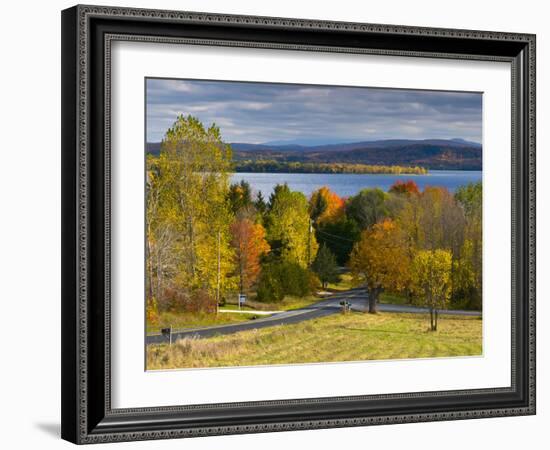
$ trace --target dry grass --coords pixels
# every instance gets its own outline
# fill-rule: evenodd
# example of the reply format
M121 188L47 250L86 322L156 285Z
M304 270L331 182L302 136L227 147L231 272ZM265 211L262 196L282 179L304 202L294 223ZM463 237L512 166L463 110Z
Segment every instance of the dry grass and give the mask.
M362 313L353 313L344 315L339 314L292 325L287 325L248 331L205 339L183 339L170 347L166 344L150 345L147 350L147 369L156 369L242 366L350 361L481 355L482 349L482 322L479 318L450 316L441 316L438 332L428 332L428 321L425 316L416 314L381 313L374 315Z
M156 325L148 324L147 329L147 333L152 333L159 332L161 328L166 328L172 326L173 329L181 329L235 323L246 321L256 317L252 314L241 314L221 313L217 314L201 313L192 313L162 312L160 316L159 324Z
M352 275L348 273L344 273L340 275L340 281L336 283L328 283L328 290L336 292L345 291L357 287L357 285L354 281Z
M243 311L251 310L251 314L239 313L220 313L216 314L202 313L172 312L165 312L161 313L159 323L155 325L148 324L147 329L147 333L154 333L159 332L161 328L166 328L172 326L173 329L181 329L221 325L246 321L259 317L252 311L283 311L296 309L305 307L321 300L323 300L313 295L301 297L286 296L283 301L276 303L265 303L252 301L248 301L241 309ZM233 310L239 310L238 305L226 304L220 309ZM262 318L267 316L261 315Z
M253 299L248 299L246 303L242 306L242 310L275 311L284 311L297 309L309 306L310 305L323 299L322 298L312 295L301 297L287 296L282 301L271 303L254 301ZM222 309L238 309L237 305L228 303Z

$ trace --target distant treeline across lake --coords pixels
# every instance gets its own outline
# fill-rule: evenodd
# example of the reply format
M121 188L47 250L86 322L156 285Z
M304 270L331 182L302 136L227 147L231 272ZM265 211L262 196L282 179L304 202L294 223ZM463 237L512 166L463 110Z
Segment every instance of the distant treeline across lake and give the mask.
M287 183L291 190L303 192L306 196L310 196L312 192L325 185L341 197L351 196L366 188L379 188L386 191L397 181L413 180L421 190L426 186L439 186L446 187L450 192L454 192L459 186L477 182L482 180L482 171L474 171L430 170L428 174L416 175L406 174L402 175L388 174L354 174L340 173L336 174L314 173L252 173L242 172L233 174L231 182L236 183L242 180L247 181L255 191L261 191L266 200L277 184Z

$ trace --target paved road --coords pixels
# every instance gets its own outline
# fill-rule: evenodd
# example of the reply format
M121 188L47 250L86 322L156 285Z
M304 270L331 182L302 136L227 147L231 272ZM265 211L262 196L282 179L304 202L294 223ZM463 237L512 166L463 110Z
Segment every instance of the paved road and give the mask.
M261 318L240 323L183 330L179 331L173 331L171 339L175 340L187 337L210 337L223 334L231 334L240 331L263 328L268 327L285 324L292 324L333 314L340 311L339 301L343 300L344 297L331 296L331 299L323 300L307 307L290 311L281 312L265 318ZM146 340L147 344L156 343L167 342L168 338L158 334L154 335L147 335Z
M331 295L328 299L317 302L304 308L276 313L269 317L233 324L198 328L173 331L172 336L173 341L187 337L207 338L217 335L231 334L240 331L270 327L285 324L293 324L341 312L340 302L344 300L350 302L352 311L366 311L368 305L366 292L362 287ZM428 309L414 306L389 304L378 304L378 310L388 312L417 313L427 313ZM481 312L473 311L451 310L440 310L440 314L471 316L480 316ZM147 344L168 342L168 338L159 334L145 336Z

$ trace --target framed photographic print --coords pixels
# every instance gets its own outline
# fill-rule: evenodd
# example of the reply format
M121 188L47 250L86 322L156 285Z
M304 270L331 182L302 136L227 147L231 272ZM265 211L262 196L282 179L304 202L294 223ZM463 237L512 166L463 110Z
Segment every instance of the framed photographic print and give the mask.
M62 202L63 206L62 331L62 437L76 444L535 414L535 35L89 6L76 6L62 12Z

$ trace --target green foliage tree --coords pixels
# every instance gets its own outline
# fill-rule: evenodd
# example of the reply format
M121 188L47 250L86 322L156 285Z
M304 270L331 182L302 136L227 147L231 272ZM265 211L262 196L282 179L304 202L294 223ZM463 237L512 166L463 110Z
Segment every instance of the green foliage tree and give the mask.
M280 301L287 295L302 297L311 293L310 272L300 265L294 262L284 261L275 261L264 265L258 284L257 293L257 300L264 302L276 302Z
M256 299L261 302L279 302L283 300L284 296L284 291L279 273L275 266L271 264L268 264L263 266L257 289L257 295Z
M336 259L335 255L324 245L322 245L319 250L311 268L317 275L322 284L322 288L326 288L329 282L338 282L340 278L338 274Z
M452 292L451 301L454 307L479 310L482 308L481 287L481 277L477 269L475 255L476 249L472 240L466 238L459 254L453 261L452 280Z
M447 306L451 291L451 277L452 257L451 252L447 250L438 249L436 250L420 250L415 256L412 262L411 270L416 303L427 307L430 312L430 331L436 331L438 323L438 310L445 308Z
M253 206L252 195L252 191L249 183L242 179L239 183L235 183L230 185L229 190L228 197L231 208L234 214L237 214L241 209L245 209L249 208Z
M335 222L330 222L318 224L316 228L316 238L320 245L325 245L336 257L338 265L342 266L346 265L349 259L354 243L358 241L360 237L360 231L356 222L345 215Z
M388 213L385 203L387 196L382 190L378 188L372 189L365 189L361 191L355 196L350 199L347 206L347 212L348 216L356 221L361 230L371 227L376 223L387 217Z
M286 184L276 186L270 198L269 207L266 217L267 236L272 249L278 249L278 253L284 261L294 262L304 267L309 266L314 259L317 252L318 246L311 224L308 209L308 203L306 197L301 192L291 191Z
M254 202L254 206L260 216L263 217L267 209L267 204L263 196L261 191L258 191Z

